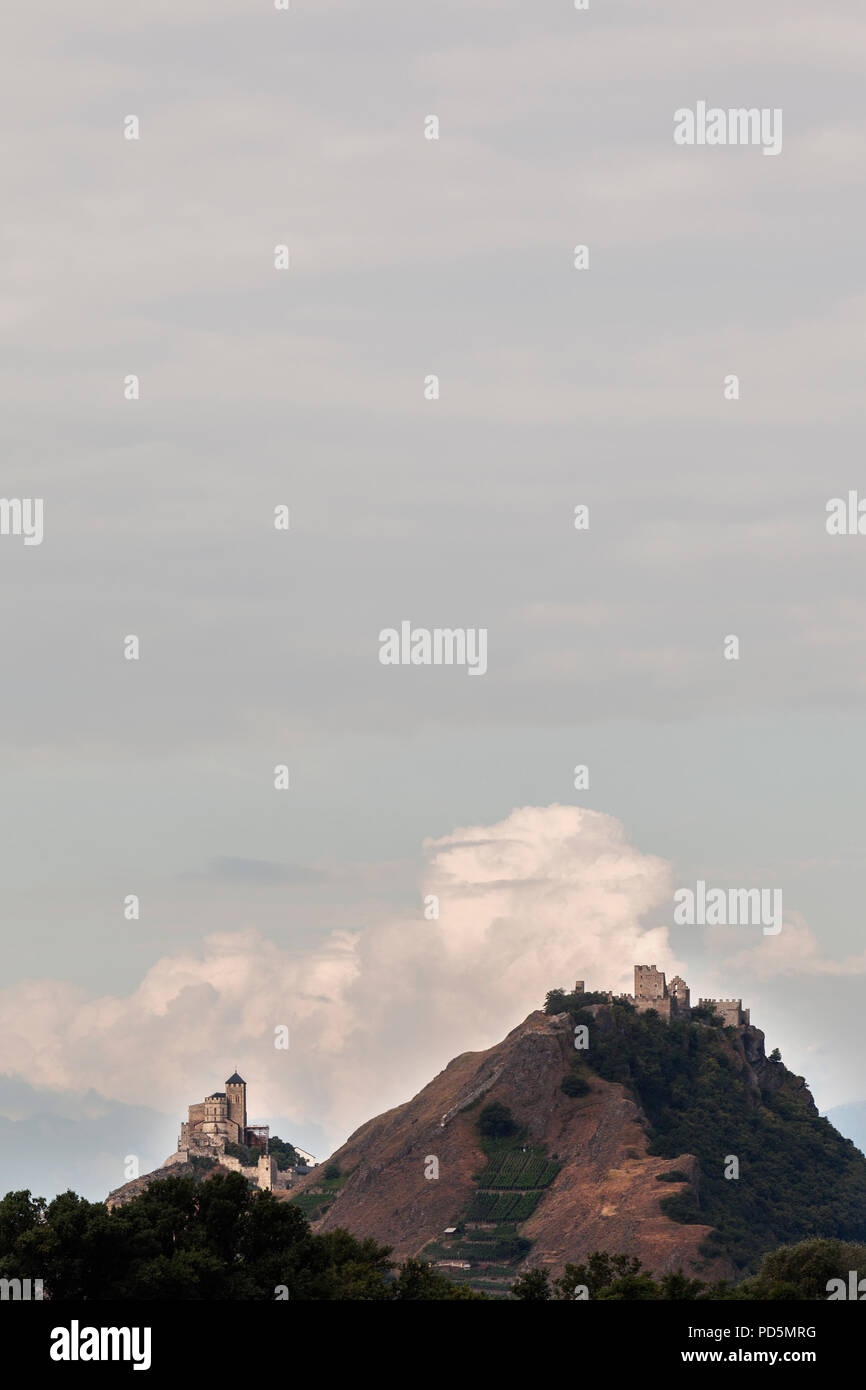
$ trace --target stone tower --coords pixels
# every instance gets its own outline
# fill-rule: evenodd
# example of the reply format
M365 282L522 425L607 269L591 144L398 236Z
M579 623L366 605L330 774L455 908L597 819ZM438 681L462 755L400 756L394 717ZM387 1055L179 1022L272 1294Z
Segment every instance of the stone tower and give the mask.
M244 1143L247 1124L246 1095L246 1084L236 1071L225 1083L228 1112L228 1118L236 1123L239 1127L240 1134L239 1143Z
M667 998L668 994L664 973L657 970L654 965L634 965L634 996L637 1001L654 1001Z

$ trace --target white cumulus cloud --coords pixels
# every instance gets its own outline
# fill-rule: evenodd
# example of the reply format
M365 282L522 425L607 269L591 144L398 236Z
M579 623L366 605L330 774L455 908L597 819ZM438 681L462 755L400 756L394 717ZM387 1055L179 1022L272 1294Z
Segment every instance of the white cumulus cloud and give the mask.
M94 1090L109 1098L184 1113L185 1105L213 1089L237 1066L248 1081L252 1116L289 1115L301 1123L321 1125L335 1147L362 1121L409 1097L456 1054L490 1046L543 1001L546 990L584 977L590 987L629 988L633 961L646 960L673 970L667 928L644 921L655 911L666 917L672 888L670 865L629 845L620 822L606 815L572 806L518 808L496 825L463 827L426 843L415 916L374 921L358 932L334 932L303 953L250 927L208 936L196 947L158 960L129 997L95 996L49 979L28 981L0 993L7 1070L35 1085ZM439 920L425 921L420 902L430 893L439 897ZM290 1027L290 1049L274 1048L275 1028Z

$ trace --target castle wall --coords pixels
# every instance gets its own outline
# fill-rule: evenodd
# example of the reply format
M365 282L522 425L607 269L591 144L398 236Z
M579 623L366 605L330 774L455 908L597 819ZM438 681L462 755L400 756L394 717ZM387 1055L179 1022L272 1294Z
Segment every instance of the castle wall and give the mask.
M690 990L684 979L674 975L668 985L664 972L658 970L655 965L634 965L635 995L626 994L615 996L631 1005L640 1013L654 1010L667 1021L674 1019L688 1019L691 1013ZM721 1016L725 1025L739 1027L750 1025L750 1010L743 1009L741 999L698 999L698 1006L711 1008ZM584 982L579 980L575 984L578 992L582 990ZM607 995L609 1001L614 1000L614 995L609 991Z
M276 1167L276 1160L271 1156L260 1156L255 1166L245 1166L235 1157L224 1155L219 1159L223 1166L240 1173L249 1180L255 1182L260 1190L271 1190L278 1185L278 1171Z
M258 1181L258 1170L256 1166L251 1166L243 1165L240 1160L235 1157L223 1154L220 1158L221 1165L233 1171L240 1173L251 1181Z
M670 1022L672 1001L669 997L654 997L649 999L637 998L633 1002L638 1013L648 1012L653 1010L666 1020Z
M164 1168L172 1166L176 1164L183 1164L188 1163L189 1156L187 1150L180 1150L168 1156L160 1166Z
M712 1009L721 1016L726 1026L748 1026L750 1019L750 1010L743 1010L741 999L702 999L698 1001L700 1007L706 1007Z

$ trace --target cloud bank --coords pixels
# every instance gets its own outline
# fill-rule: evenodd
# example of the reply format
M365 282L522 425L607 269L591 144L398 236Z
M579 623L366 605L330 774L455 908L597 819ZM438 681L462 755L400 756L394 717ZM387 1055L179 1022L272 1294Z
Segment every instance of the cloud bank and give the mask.
M239 1066L249 1083L254 1116L291 1115L297 1123L322 1126L333 1148L362 1121L411 1095L456 1054L491 1045L543 1000L546 990L581 978L626 989L636 958L674 969L666 926L646 924L648 914L668 914L672 884L670 865L631 846L619 822L604 814L568 806L520 808L495 825L463 827L426 843L417 917L376 920L357 932L335 931L303 953L248 926L207 936L199 947L164 956L152 966L130 997L90 997L78 987L48 979L25 981L0 993L0 1019L6 1046L7 1069L35 1086L95 1090L105 1097L179 1113ZM430 894L439 898L439 920L425 920L422 903ZM289 1050L275 1048L275 1028L289 1026Z

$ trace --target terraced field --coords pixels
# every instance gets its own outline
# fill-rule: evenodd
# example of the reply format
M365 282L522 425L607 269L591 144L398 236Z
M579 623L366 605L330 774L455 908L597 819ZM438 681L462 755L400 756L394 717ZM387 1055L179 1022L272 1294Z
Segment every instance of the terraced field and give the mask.
M496 1297L505 1297L515 1276L513 1271L528 1252L531 1243L519 1236L519 1225L530 1217L560 1169L561 1163L549 1157L543 1149L513 1140L509 1142L500 1140L486 1144L487 1166L476 1176L477 1186L463 1216L456 1223L458 1229L450 1239L436 1241L425 1247L424 1256L430 1260L466 1261L472 1266L469 1270L443 1269L448 1275ZM466 1223L484 1223L489 1229L466 1229Z
M466 1221L481 1221L499 1224L504 1222L515 1223L527 1220L534 1211L540 1198L540 1192L510 1192L478 1191L474 1196L466 1214Z
M562 1165L537 1149L523 1148L510 1150L504 1157L498 1155L490 1161L478 1181L479 1189L498 1189L541 1190L550 1185Z

